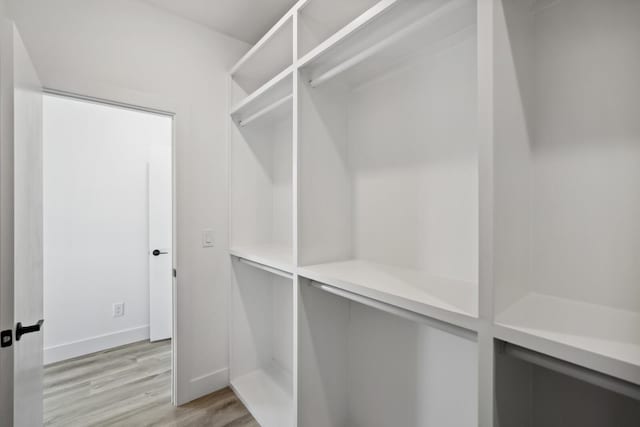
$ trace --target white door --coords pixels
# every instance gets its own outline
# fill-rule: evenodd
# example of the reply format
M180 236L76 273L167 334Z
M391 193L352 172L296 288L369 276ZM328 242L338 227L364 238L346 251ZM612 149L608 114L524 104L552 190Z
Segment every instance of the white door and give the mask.
M0 328L3 332L2 342L5 347L0 348L0 425L27 426L42 425L42 380L43 334L40 326L43 312L42 298L43 294L42 190L42 90L37 75L22 41L13 24L0 17L0 257Z
M173 282L172 267L172 191L171 152L171 128L164 137L150 145L148 176L149 200L149 249L150 341L167 339L172 337L172 286ZM167 118L170 126L171 119Z

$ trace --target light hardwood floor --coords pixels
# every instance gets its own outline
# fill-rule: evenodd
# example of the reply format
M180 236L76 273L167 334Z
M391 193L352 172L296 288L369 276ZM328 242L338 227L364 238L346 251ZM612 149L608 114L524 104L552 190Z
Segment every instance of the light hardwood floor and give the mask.
M259 426L230 389L224 389L177 408L170 404L170 374L171 364L170 341L156 343L140 342L46 366L44 380L44 426L51 426L182 426L204 426L255 427Z

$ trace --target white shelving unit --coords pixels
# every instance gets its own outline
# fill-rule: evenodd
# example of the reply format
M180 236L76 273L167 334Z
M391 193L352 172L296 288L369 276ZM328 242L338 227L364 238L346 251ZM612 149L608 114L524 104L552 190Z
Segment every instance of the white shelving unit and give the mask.
M496 54L506 59L496 64L496 160L496 246L495 313L499 336L525 346L541 342L548 354L579 360L585 366L640 384L640 265L637 255L640 249L640 133L637 117L640 113L640 89L632 76L640 74L640 59L637 47L640 43L640 6L635 2L616 0L608 2L564 0L553 2L523 2L504 0L504 19L497 23Z
M477 352L473 334L459 336L430 327L417 320L409 320L322 290L302 281L299 308L298 359L299 387L298 426L367 426L371 427L404 426L446 426L477 427Z
M390 11L360 27L352 34L343 37L303 63L301 68L299 134L300 164L299 225L299 263L303 266L302 275L319 276L332 283L348 283L472 317L477 317L478 254L477 107L476 47L474 2L454 1L434 9L431 3L422 16L422 2L408 2L413 13L395 14ZM393 20L396 15L405 18L410 15L413 23ZM402 59L397 58L400 45Z
M293 397L293 280L285 274L269 272L236 258L233 263L232 278L230 345L230 379L232 388L260 424L264 426L294 426Z
M230 180L231 254L289 272L293 272L292 219L293 212L292 175L293 161L292 157L293 143L293 96L292 92L293 72L290 66L231 108L230 114L232 121L230 151Z
M230 71L230 254L233 261L231 384L262 426L335 427L346 425L529 427L625 425L640 414L640 223L640 86L635 83L640 72L640 3L631 0L411 0L300 0ZM589 417L578 415L581 392L589 395ZM555 393L557 389L576 392L578 399Z

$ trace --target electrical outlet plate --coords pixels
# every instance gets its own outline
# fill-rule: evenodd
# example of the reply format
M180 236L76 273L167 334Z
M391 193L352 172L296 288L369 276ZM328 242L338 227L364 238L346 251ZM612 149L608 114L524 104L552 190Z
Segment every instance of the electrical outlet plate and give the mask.
M114 303L113 306L113 317L120 317L124 316L124 303L122 302L118 303Z

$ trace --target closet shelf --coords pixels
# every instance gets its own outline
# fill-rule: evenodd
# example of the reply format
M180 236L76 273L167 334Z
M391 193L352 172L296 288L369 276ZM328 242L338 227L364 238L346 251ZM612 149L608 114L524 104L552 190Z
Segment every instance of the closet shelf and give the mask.
M237 104L231 109L230 114L235 120L253 114L280 99L292 94L292 81L293 67L290 66L274 77Z
M377 18L403 0L383 0L359 16L333 35L310 51L299 60L299 66L303 67L330 51L333 47L363 28L373 20Z
M496 317L496 336L501 339L599 371L640 384L640 313L558 297L534 293L529 293Z
M230 71L230 74L233 75L237 73L260 52L269 42L273 41L274 37L286 27L289 22L295 10L291 9L279 19L277 23L266 33L262 37L246 54L242 56L240 60L234 65Z
M240 258L278 270L290 274L293 272L292 253L292 248L278 245L243 245L232 247L229 252L233 256Z
M476 331L477 305L477 285L473 283L453 280L437 277L422 272L355 259L347 261L306 266L298 268L298 274L303 277L395 306L473 331Z
M231 387L238 397L262 427L282 427L293 426L293 399L291 391L286 390L283 385L290 381L289 375L278 367L268 367L264 369L260 369L250 372L232 380Z
M293 64L293 21L292 16L293 10L291 10L280 19L277 24L266 33L235 65L230 72L232 79L246 93L252 93L274 76Z
M370 74L372 69L376 69L396 63L417 50L425 50L451 38L465 29L475 25L475 4L469 0L451 0L435 2L395 1L380 2L299 60L298 66L303 70L305 77L312 87L316 87L349 70L378 56L382 57L379 65L373 60L371 65L366 67L365 73Z
M291 110L293 95L290 94L268 105L256 112L243 119L238 120L238 124L240 127L244 127L259 119L264 118L271 114L274 114L280 111L289 111Z

